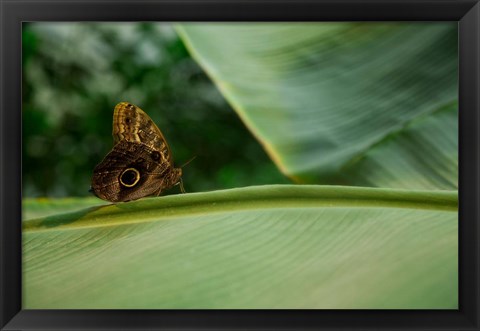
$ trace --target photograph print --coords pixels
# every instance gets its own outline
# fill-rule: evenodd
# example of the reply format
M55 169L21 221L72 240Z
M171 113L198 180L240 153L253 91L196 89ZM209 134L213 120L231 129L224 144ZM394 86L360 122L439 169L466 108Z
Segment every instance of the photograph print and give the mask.
M317 22L313 23L99 22L31 22L22 24L22 309L458 309L458 22Z

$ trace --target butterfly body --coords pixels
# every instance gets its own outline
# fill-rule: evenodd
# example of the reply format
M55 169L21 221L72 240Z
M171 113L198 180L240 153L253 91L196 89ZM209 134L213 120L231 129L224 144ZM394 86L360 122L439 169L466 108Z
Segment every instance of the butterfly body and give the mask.
M114 147L105 157L103 161L94 168L92 180L92 192L101 199L113 202L129 201L152 195L159 195L171 187L181 183L182 169L174 167L169 147L162 133L150 118L138 107L126 102L121 102L115 108L113 119L113 127Z

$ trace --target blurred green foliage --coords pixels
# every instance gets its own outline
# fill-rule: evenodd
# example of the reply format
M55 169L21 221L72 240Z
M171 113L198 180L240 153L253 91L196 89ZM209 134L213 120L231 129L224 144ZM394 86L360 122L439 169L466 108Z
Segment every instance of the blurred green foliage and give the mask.
M192 59L170 24L162 23L24 23L23 28L23 197L48 196L81 196L88 195L92 170L111 149L113 142L111 134L113 109L119 101L129 101L141 107L157 124L168 140L177 167L196 155L195 160L184 169L184 182L187 192L193 192L242 186L290 182L278 170L202 70ZM175 188L169 193L177 193Z

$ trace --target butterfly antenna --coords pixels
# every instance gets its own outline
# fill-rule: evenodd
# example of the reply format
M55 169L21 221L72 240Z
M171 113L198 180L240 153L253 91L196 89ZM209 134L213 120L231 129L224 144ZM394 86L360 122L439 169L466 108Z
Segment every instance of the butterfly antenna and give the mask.
M197 156L193 156L193 157L181 166L179 167L182 168L184 167L194 160Z

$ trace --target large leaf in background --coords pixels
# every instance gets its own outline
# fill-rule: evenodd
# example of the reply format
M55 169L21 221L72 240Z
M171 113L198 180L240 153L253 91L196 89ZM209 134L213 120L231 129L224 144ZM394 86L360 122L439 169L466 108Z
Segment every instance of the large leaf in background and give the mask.
M211 77L222 93L283 172L299 182L362 185L415 189L455 189L457 185L457 133L457 23L444 22L440 23L299 23L219 24L191 23L178 25L177 30L193 56Z
M76 212L23 221L23 308L251 308L458 308L457 243L457 192L424 191L418 192L386 189L309 186L269 186L162 197L126 203L85 208L87 204L97 205L99 201L87 200ZM47 201L30 201L25 206L25 213L46 210ZM67 200L63 208L61 200L53 203L64 211L73 207L72 200Z

